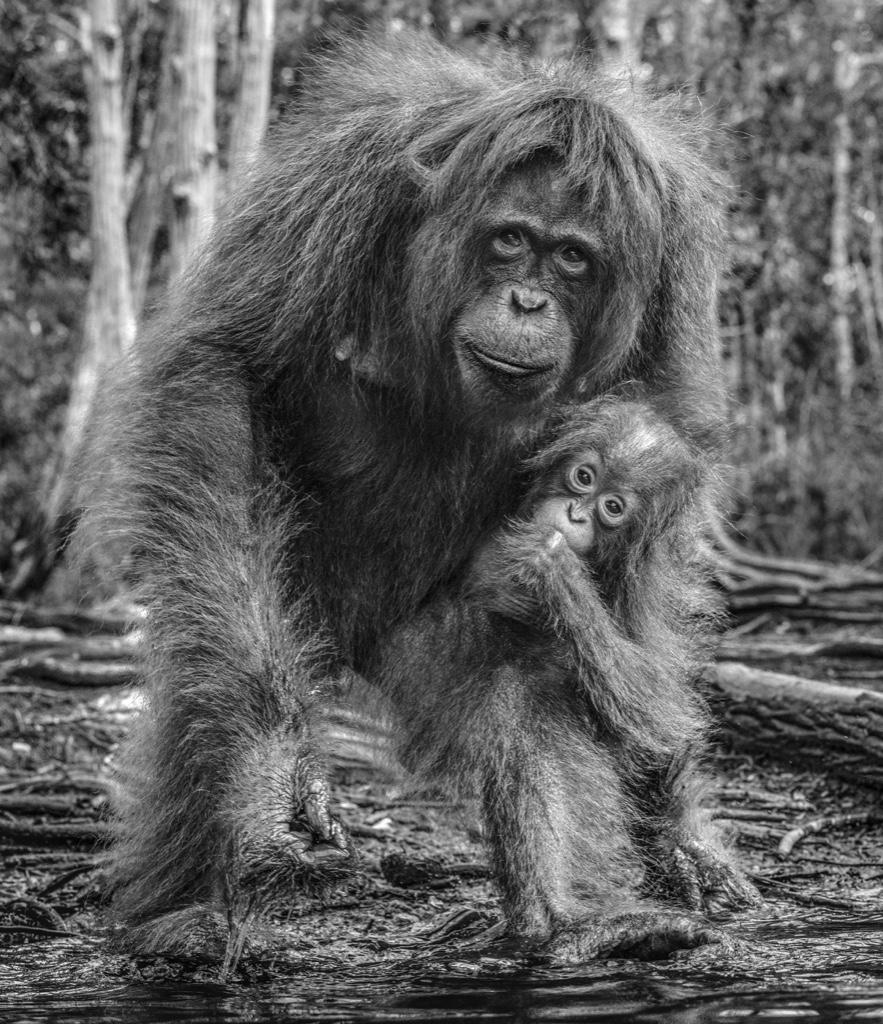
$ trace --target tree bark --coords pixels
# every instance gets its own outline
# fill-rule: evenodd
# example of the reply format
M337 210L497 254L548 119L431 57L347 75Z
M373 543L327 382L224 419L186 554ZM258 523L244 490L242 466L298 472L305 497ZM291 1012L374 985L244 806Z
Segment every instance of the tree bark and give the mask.
M171 22L171 55L173 78L173 110L178 127L175 139L172 184L173 209L170 228L171 278L177 279L209 233L214 219L216 193L217 157L215 114L216 44L215 33L215 5L213 0L174 0Z
M577 0L577 10L586 38L606 61L621 64L630 69L638 68L641 61L641 43L646 17L645 0Z
M863 152L863 174L866 193L866 201L871 215L867 242L869 255L869 263L867 272L872 301L873 314L877 323L883 328L883 212L880 207L878 177L870 144L866 143ZM876 122L871 118L867 118L865 125L869 132L875 129Z
M844 405L850 401L855 384L855 359L849 317L849 307L852 282L848 252L850 231L850 182L852 135L848 110L849 94L856 78L854 57L845 41L839 40L836 44L834 79L839 98L840 108L834 120L834 135L832 149L834 199L831 218L830 274L833 312L832 328L835 344L835 370L839 394Z
M234 187L253 161L259 149L266 127L269 109L275 22L275 0L241 0L240 19L239 72L232 119L228 160L228 189Z
M862 261L856 261L852 267L852 274L862 315L869 361L873 371L878 391L883 389L883 346L877 324L877 318L872 288L869 273Z
M175 115L173 109L174 97L170 30L167 29L163 43L160 72L152 125L143 144L144 156L144 169L129 213L129 252L131 269L133 304L138 317L143 311L152 263L155 237L162 220L163 205L168 196L173 158L174 131Z
M451 26L450 7L449 0L428 0L427 11L430 29L439 40L446 41L450 35Z
M90 109L91 147L90 191L91 197L91 245L92 267L84 321L82 347L73 382L60 449L45 503L47 525L52 529L66 509L71 461L76 457L101 374L134 341L135 325L126 237L125 170L125 128L123 120L123 45L115 0L89 0L89 56L88 89Z
M842 686L754 668L741 664L724 663L707 666L704 676L721 722L736 745L750 749L763 749L790 760L808 762L867 785L883 786L883 694L861 688Z

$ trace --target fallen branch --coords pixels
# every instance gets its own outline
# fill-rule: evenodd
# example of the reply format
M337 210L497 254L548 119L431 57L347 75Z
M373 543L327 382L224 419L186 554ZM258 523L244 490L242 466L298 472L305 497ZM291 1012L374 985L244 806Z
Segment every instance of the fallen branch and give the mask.
M12 780L0 782L0 793L23 791L28 792L54 790L62 791L73 790L89 793L100 793L107 794L113 789L109 778L83 771L70 771L70 772L46 774L28 774Z
M24 925L0 925L0 936L7 936L7 940L19 938L23 944L30 940L63 937L69 937L72 933L63 929L53 929ZM13 941L8 944L15 944Z
M755 640L737 640L726 637L719 642L716 652L717 659L728 660L741 660L747 658L754 660L772 660L825 658L875 658L883 660L883 639L864 638L811 643L803 643L763 638Z
M0 646L16 645L25 646L39 646L64 642L68 639L65 633L56 627L30 628L17 625L0 625Z
M7 661L30 653L31 657L45 657L50 656L83 660L108 660L133 657L137 650L141 634L136 630L122 635L100 635L84 637L66 634L56 629L36 629L32 630L11 626L0 626L0 646Z
M883 591L874 599L866 595L861 596L853 608L841 597L836 601L826 601L824 593L820 591L743 593L731 591L727 596L727 606L733 613L755 615L761 611L775 609L784 612L791 618L807 618L839 622L868 623L883 623Z
M398 851L382 856L380 863L381 871L387 882L398 887L408 887L424 885L434 881L454 877L459 877L468 879L485 878L490 875L490 867L482 862L448 863L438 858L413 858Z
M19 869L35 869L43 871L75 863L78 858L85 863L93 864L92 855L95 851L83 852L50 852L42 851L36 852L10 853L8 848L2 848L2 861L4 870Z
M15 601L0 600L0 623L31 628L56 628L68 633L80 634L101 633L123 634L144 614L138 609L134 608L125 612L89 612L74 608L43 608Z
M860 688L842 686L754 668L741 664L727 662L707 666L703 676L720 720L735 743L749 749L763 749L820 765L865 785L883 785L883 694Z
M94 870L98 865L96 861L90 860L80 862L51 881L38 891L37 895L42 899L63 888L70 882L84 874Z
M0 795L0 813L13 814L23 816L38 816L69 817L77 812L76 797L70 799L62 797L12 796Z
M837 571L839 567L833 564L806 560L788 559L776 556L764 555L745 547L737 542L728 534L720 521L713 521L712 526L712 537L715 550L725 553L736 566L763 570L772 573L789 573L812 579L818 579Z
M11 944L15 942L27 942L37 938L65 936L71 934L67 929L64 922L56 910L40 900L25 896L20 896L0 902L0 934L3 944Z
M883 622L883 575L860 565L841 565L761 555L742 546L727 535L722 525L714 523L707 553L719 584L725 592L730 610L738 615L754 617L761 613L775 611L797 618L809 618L843 622Z
M875 824L883 822L883 815L875 811L864 811L839 814L825 817L818 817L788 831L778 845L777 852L780 858L787 858L797 843L810 834L815 834L825 830L863 824Z
M854 900L826 896L818 893L806 892L787 883L756 873L749 873L749 876L762 892L772 889L788 899L806 906L818 906L845 910L854 912L866 909L864 905Z
M0 839L41 847L50 847L61 846L92 849L97 844L105 842L109 837L110 831L107 826L98 822L90 823L70 823L46 825L21 824L0 820Z
M129 662L89 661L65 660L53 657L23 657L0 663L0 678L7 678L11 677L41 679L72 686L95 687L121 686L134 682L138 675Z

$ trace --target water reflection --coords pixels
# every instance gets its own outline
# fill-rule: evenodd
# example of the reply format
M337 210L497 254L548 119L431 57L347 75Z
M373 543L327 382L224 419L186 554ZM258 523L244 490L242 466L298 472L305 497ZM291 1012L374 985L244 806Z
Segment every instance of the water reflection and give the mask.
M311 1021L381 1022L400 1021L623 1021L698 1024L720 1021L883 1021L883 915L841 918L797 914L743 928L745 944L735 956L724 958L708 950L682 961L656 963L606 962L567 970L526 966L523 962L483 955L422 957L409 963L361 965L355 970L329 960L274 983L230 986L173 982L149 985L132 982L133 964L124 957L109 955L99 939L74 939L24 947L0 948L0 1020L4 1024L54 1022L252 1022Z

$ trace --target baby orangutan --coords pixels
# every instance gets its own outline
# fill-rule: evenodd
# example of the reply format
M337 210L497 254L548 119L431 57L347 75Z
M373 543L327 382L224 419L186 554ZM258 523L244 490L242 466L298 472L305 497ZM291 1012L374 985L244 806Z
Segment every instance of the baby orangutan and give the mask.
M606 397L566 412L565 427L526 466L534 479L518 519L496 532L478 551L463 579L393 636L373 677L401 710L402 759L409 768L479 795L494 867L501 884L508 921L513 932L544 937L552 952L577 959L595 955L657 956L719 938L700 918L665 908L666 901L694 910L755 905L759 895L719 851L698 807L705 715L692 684L707 648L715 604L694 546L708 502L705 463L648 405ZM502 793L487 783L502 774L510 783Z

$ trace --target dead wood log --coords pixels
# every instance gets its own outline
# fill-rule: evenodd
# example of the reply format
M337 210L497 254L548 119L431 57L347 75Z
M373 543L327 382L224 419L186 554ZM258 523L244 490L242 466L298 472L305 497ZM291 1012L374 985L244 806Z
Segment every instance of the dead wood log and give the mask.
M67 637L64 632L56 627L45 627L39 628L16 625L0 625L0 646L26 647L47 646L66 641Z
M127 662L66 660L53 657L23 657L0 663L0 678L20 678L46 680L70 686L93 687L119 686L134 682L137 674L132 665Z
M787 760L807 762L868 786L883 787L883 694L861 688L841 686L800 677L767 671L729 662L707 666L703 676L720 722L735 745L749 749L763 749Z
M0 782L0 793L23 792L27 793L52 791L63 792L70 790L85 793L109 794L113 786L107 777L74 770L61 773L24 775L16 779Z
M871 638L862 638L805 643L772 639L765 637L744 640L736 640L725 637L718 645L715 656L720 660L778 660L793 659L808 660L814 658L842 658L883 659L883 639Z
M817 619L839 622L883 623L883 575L861 566L805 561L761 555L744 548L727 535L720 524L713 524L706 552L718 583L726 594L730 611L742 618L755 616L764 612L777 612L790 618Z
M822 579L843 568L835 564L808 560L791 559L761 554L746 547L734 540L727 532L722 522L718 520L711 523L711 541L715 551L729 559L730 563L742 571L749 569L779 575L790 574L808 579Z
M0 820L0 839L36 847L65 847L91 850L108 839L110 832L108 827L100 822L47 824L25 824Z
M16 601L2 600L0 604L0 623L35 628L53 627L74 634L105 633L120 634L126 632L140 615L135 609L125 613L103 612L87 612L74 608L42 608Z
M782 611L789 617L823 619L833 621L872 622L883 622L883 590L861 593L835 592L828 590L789 590L785 588L778 590L768 589L756 592L747 592L733 588L727 591L727 603L731 612L741 615L755 615L762 611L774 609Z
M24 626L0 626L0 650L5 658L9 659L27 654L33 657L43 656L70 657L85 660L109 660L133 656L137 651L140 637L138 632L131 632L123 635L85 636L68 635L55 628L28 629Z
M11 815L26 816L39 816L68 818L81 811L77 806L78 801L82 799L75 793L68 796L38 796L34 795L16 796L0 795L0 813Z

